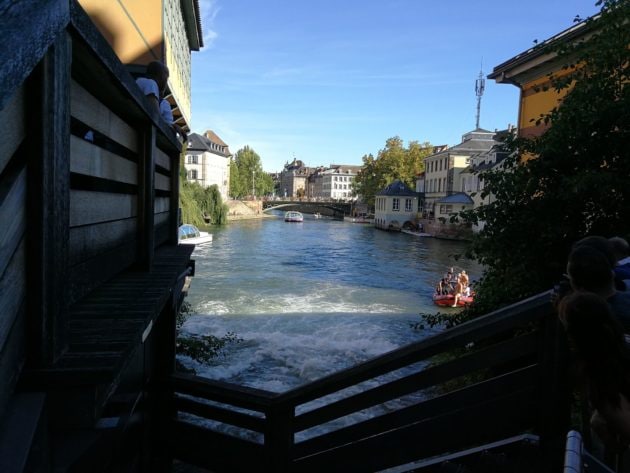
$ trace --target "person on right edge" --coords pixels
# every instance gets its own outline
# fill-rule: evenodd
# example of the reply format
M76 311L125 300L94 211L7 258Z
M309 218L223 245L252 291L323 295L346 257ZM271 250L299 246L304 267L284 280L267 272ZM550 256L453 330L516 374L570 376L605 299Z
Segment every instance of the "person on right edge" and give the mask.
M624 339L623 329L612 313L609 304L601 297L593 293L585 292L576 292L564 298L559 305L559 318L565 328L572 350L575 354L578 376L584 384L592 411L590 422L593 429L605 445L615 451L623 451L630 442L630 350Z

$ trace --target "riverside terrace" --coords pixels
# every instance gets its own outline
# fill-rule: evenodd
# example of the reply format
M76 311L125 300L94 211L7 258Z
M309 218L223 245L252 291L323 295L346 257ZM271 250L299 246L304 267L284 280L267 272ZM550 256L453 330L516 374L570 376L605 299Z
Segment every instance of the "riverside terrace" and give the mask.
M175 372L175 316L181 302L185 277L192 274L191 248L177 245L178 170L181 147L171 132L149 108L144 96L85 13L74 0L50 0L46 2L3 2L0 36L0 115L6 131L0 143L0 462L1 472L170 472L174 459L216 472L364 472L408 464L404 471L490 471L475 460L492 459L514 467L507 471L556 472L562 467L572 397L567 382L567 349L547 292L292 390L277 394ZM302 439L302 433L340 418L384 404L386 413ZM255 434L241 439L212 426L218 424ZM392 411L388 402L409 396L411 403ZM332 402L327 396L350 388L354 391ZM381 376L393 373L386 383Z

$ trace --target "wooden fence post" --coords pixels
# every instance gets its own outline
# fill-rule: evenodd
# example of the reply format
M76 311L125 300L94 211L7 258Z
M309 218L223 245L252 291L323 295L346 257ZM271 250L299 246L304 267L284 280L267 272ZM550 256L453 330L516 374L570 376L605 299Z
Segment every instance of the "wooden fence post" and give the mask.
M266 413L266 428L264 436L264 445L267 458L267 463L265 471L271 473L285 473L290 471L294 441L293 424L295 412L295 408L291 406L279 405L274 404Z
M28 164L29 174L29 213L27 228L28 254L27 265L30 323L32 334L33 360L36 365L50 365L62 354L66 343L66 313L69 302L68 278L70 203L70 84L72 49L70 35L64 31L59 35L36 70L33 98L37 103L33 103L31 110L42 110L31 115L29 125L36 133Z
M155 240L154 217L155 185L155 160L156 130L154 124L148 124L144 130L143 137L142 155L140 160L138 198L138 227L139 231L138 250L138 264L140 270L151 271L153 261Z

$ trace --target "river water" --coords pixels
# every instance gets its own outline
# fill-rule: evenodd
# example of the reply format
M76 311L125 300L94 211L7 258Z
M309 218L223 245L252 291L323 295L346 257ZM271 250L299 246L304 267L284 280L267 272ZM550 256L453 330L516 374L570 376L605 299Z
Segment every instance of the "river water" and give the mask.
M198 375L277 392L281 392L392 350L430 335L432 330L412 330L411 325L420 321L419 312L437 312L430 298L435 284L449 266L464 267L474 279L480 276L480 268L470 262L457 262L452 256L463 251L463 243L380 231L371 226L305 216L304 223L285 223L278 213L278 218L234 222L224 227L211 229L213 242L195 248L196 272L187 298L194 314L184 323L183 332L193 335L211 334L220 337L231 331L242 341L230 345L210 364L199 364L185 357L179 357L183 364L196 370Z

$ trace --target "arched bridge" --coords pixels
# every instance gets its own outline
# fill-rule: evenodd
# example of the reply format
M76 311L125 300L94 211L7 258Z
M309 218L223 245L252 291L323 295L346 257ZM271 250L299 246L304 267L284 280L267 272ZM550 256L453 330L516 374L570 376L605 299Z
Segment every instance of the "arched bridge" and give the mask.
M265 211L277 209L299 211L305 213L312 214L319 213L326 216L342 219L346 215L351 215L352 204L348 203L317 201L267 201L263 203L263 210Z

